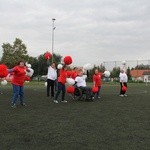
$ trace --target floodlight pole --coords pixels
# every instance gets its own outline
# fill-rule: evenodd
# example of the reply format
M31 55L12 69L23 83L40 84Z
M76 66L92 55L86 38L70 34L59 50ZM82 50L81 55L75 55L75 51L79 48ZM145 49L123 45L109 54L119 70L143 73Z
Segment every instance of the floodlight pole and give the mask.
M57 19L53 18L52 19L52 63L54 59L53 57L54 51L54 31L56 27L54 25L54 21Z
M138 74L139 65L138 67L139 64L139 61L137 59L137 75L138 82L139 84Z

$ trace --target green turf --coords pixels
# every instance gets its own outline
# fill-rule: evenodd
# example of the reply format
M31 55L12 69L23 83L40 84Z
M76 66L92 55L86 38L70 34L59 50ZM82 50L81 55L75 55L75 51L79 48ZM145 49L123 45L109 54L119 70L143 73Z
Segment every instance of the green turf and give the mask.
M3 93L0 97L0 150L72 150L150 150L150 85L146 86L143 84L129 84L128 93L128 97L118 97L119 89L119 85L117 84L112 85L106 84L102 87L101 94L101 99L93 102L77 101L73 101L70 96L65 95L68 102L67 104L62 103L54 104L51 99L46 97L46 90L43 83L26 84L25 89L25 96L27 107L20 107L19 105L17 109L10 108L10 101L12 94L11 86L1 86L0 88Z

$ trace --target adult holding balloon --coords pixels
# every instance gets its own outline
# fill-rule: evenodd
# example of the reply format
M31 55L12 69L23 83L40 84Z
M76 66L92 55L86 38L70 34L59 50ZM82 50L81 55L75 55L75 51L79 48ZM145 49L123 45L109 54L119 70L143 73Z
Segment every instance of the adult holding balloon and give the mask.
M47 97L49 97L50 91L50 87L51 89L51 96L53 99L54 95L54 88L57 77L57 73L56 66L55 62L51 62L53 63L48 66L47 81Z
M119 75L120 81L120 95L121 97L126 96L128 95L126 95L127 85L128 77L124 70L122 68Z
M47 75L47 97L49 97L50 91L51 88L51 96L53 99L54 95L54 88L57 78L57 74L56 63L54 62L50 63L50 59L52 55L49 53L46 55L50 54L48 55L50 56L44 59L47 59L48 70Z
M13 68L12 69L8 69L9 73L13 72L13 77L12 81L13 93L12 102L12 106L10 107L15 108L16 108L16 103L19 95L20 100L20 104L23 106L27 106L26 105L24 102L24 83L26 79L26 73L29 72L29 71L25 65L24 61L22 60L20 60L17 65Z

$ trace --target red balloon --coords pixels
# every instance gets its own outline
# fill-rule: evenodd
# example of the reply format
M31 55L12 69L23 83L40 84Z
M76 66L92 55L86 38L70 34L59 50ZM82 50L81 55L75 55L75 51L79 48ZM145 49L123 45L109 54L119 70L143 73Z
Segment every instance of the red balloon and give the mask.
M3 78L7 76L8 74L8 69L6 65L2 64L0 66L0 78Z
M93 85L92 90L92 92L95 93L99 92L98 91L98 87L94 87Z
M126 92L127 91L127 87L126 86L122 86L122 91Z
M67 89L67 93L72 93L70 94L74 93L75 89L73 86L68 86Z
M44 55L44 57L46 60L51 58L52 56L50 52L46 52Z
M65 56L63 60L66 65L70 65L72 62L72 57L70 56Z

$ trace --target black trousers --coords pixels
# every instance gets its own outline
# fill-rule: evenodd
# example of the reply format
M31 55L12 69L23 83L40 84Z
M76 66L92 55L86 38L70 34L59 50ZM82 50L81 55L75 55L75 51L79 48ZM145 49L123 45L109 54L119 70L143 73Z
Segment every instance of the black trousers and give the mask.
M55 80L47 79L47 95L49 98L50 92L50 87L51 89L51 97L54 97L54 90Z
M91 97L92 96L93 96L91 88L86 86L87 87L81 87L83 86L79 87L82 91L84 91L86 95L86 99L90 99Z
M127 91L122 91L122 86L123 88L122 83L123 82L120 82L120 95L124 95L126 92ZM127 83L126 82L123 83L124 85L125 86L127 87Z

